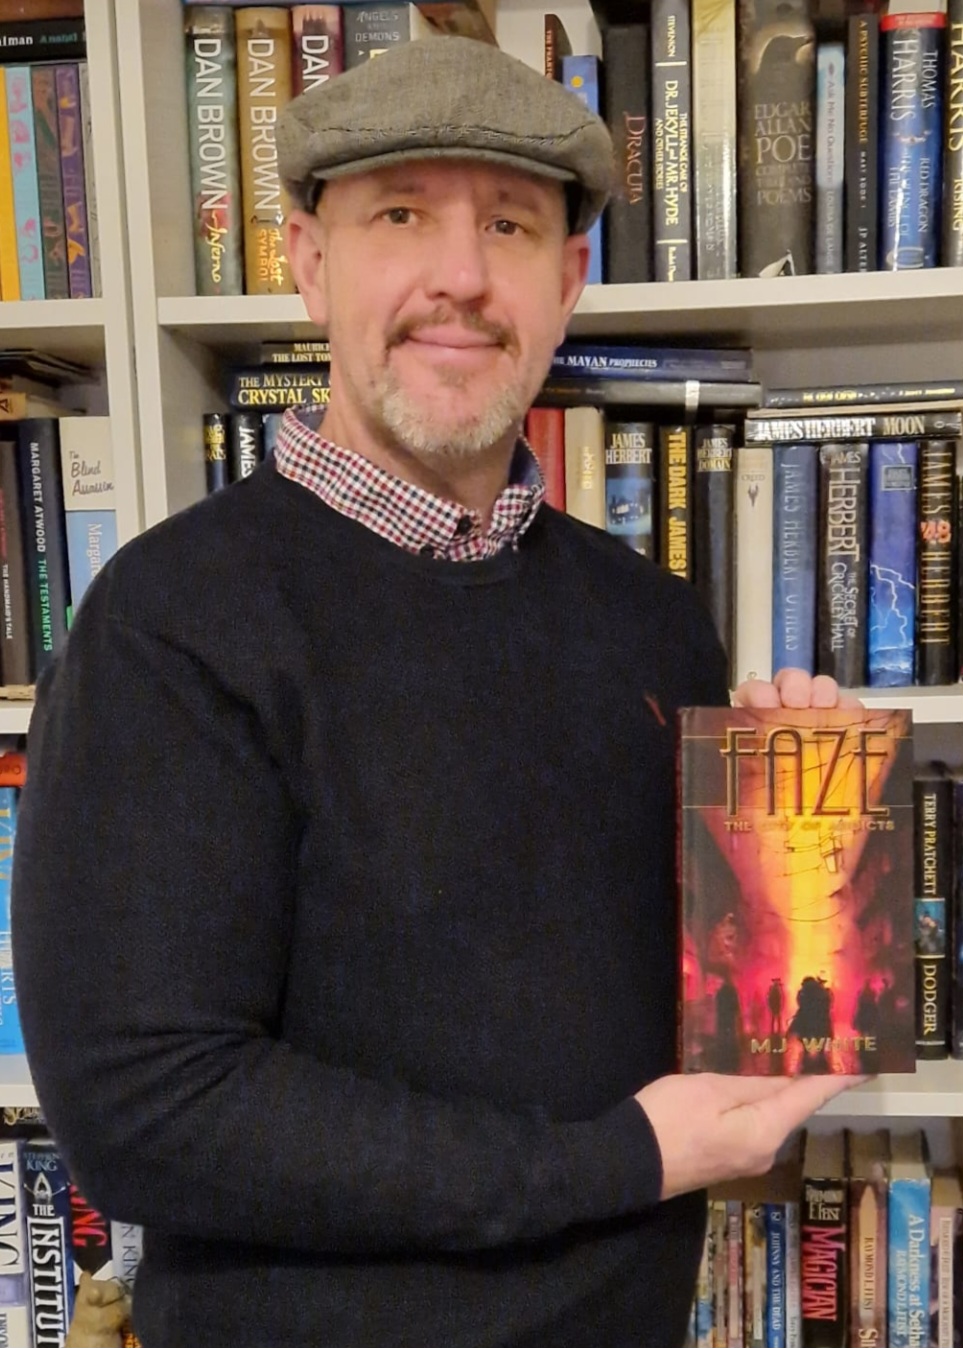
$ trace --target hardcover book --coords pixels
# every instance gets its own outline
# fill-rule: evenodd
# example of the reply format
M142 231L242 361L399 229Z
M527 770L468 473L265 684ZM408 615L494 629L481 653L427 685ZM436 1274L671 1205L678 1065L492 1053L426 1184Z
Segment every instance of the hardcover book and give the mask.
M733 474L735 426L720 424L708 424L694 427L693 534L693 581L713 619L716 631L731 663L734 645L734 559L733 555L734 533L732 528L734 483Z
M951 683L957 674L954 611L954 507L956 446L952 440L934 440L921 442L919 450L918 520L918 609L916 681L924 687Z
M901 687L913 684L917 590L916 545L918 444L914 441L877 441L870 444L869 475L869 562L868 679L870 687Z
M248 294L294 293L295 288L287 256L283 224L292 204L280 178L275 134L277 119L292 95L293 38L287 13L265 6L240 9L236 24L238 102L241 185L244 225L245 287Z
M655 558L653 482L655 431L654 423L605 420L605 488L606 504L605 527L607 532L621 539L634 550L650 558Z
M844 103L845 55L842 43L826 42L819 45L817 57L816 168L816 221L815 244L816 271L821 274L840 273L844 268L844 240L843 217L844 195Z
M909 712L862 708L831 710L691 708L680 711L679 860L682 915L680 1069L746 1075L905 1072L915 1071L913 996L913 745Z
M848 18L845 95L845 163L844 177L846 245L846 270L852 272L874 271L877 267L879 49L879 19L877 13L855 13Z
M652 127L649 114L649 28L643 23L611 26L602 32L604 83L604 116L614 142L618 180L616 189L605 211L605 278L608 283L646 282L653 279L652 250L653 195L652 172ZM657 152L656 171L658 176L665 157ZM661 207L662 194L657 193L656 200Z
M773 507L772 670L774 674L784 667L800 668L812 675L815 668L816 642L816 555L818 532L818 455L814 443L790 443L773 446Z
M948 0L945 87L944 172L942 207L942 244L940 260L943 266L963 266L963 0Z
M294 48L293 93L296 96L316 88L344 70L343 44L343 18L341 5L335 4L317 4L313 5L296 5L292 10L292 28Z
M663 282L692 279L692 117L690 8L688 0L654 0L652 7L652 113L655 162L653 189L654 215L654 255L655 279Z

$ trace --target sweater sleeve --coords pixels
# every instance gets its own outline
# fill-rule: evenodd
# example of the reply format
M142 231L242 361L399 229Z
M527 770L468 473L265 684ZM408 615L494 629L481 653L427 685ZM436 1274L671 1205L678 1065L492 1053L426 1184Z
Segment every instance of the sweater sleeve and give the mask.
M39 689L16 841L13 892L14 957L23 1029L40 1101L73 1175L90 1200L110 1216L171 1234L321 1252L461 1251L538 1238L571 1226L640 1211L659 1199L662 1163L648 1119L631 1097L594 1120L574 1123L502 1110L483 1100L437 1098L411 1090L388 1071L375 1080L298 1053L280 1036L286 965L294 932L299 833L297 811L255 713L189 650L111 615L101 583L86 596L62 658Z

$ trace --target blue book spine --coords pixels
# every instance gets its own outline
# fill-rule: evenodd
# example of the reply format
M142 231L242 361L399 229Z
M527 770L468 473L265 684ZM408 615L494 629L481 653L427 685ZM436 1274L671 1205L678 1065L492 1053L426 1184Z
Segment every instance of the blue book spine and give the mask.
M580 342L565 342L554 353L550 375L569 377L581 374L589 374L598 378L641 380L686 379L742 383L752 382L751 352L743 350L673 348L650 347L637 345L615 345Z
M817 59L817 83L816 214L815 254L817 274L841 273L844 268L844 229L843 225L844 191L844 102L845 56L843 44L839 42L819 43Z
M937 266L941 224L942 164L942 98L945 13L892 14L881 18L882 82L880 153L881 171L880 270L916 269Z
M875 687L899 687L913 684L917 595L916 578L916 535L918 443L906 441L887 442L881 441L870 444L869 483L870 487L868 683Z
M928 1179L894 1178L890 1184L888 1238L888 1348L927 1348L929 1321L929 1259L930 1187Z
M767 1348L787 1348L786 1303L786 1209L783 1203L770 1202L764 1204L767 1258L766 1339Z
M600 116L599 59L589 55L572 55L562 57L562 81L567 88L576 94L593 113ZM602 258L603 253L602 222L600 218L589 230L590 254L587 284L601 284L603 280Z
M0 924L0 1021L0 1054L21 1054L25 1052L21 1030L16 991L14 987L11 935L11 905L10 898L17 811L18 791L13 787L0 787Z
M54 1141L30 1139L21 1143L21 1171L24 1194L34 1336L35 1344L63 1344L73 1312L74 1286L71 1241L71 1216L68 1172Z
M9 66L6 71L6 92L13 184L14 206L21 298L25 300L44 299L46 295L43 266L41 219L31 72L29 66Z
M773 655L772 672L788 667L802 669L811 674L815 672L817 610L816 599L816 570L818 531L818 456L813 443L776 444L773 448L774 478L773 528Z

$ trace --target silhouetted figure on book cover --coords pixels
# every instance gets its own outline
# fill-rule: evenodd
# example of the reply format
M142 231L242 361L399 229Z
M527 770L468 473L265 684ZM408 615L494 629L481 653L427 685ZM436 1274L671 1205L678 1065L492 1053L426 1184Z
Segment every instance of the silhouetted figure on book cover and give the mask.
M832 1036L832 993L823 979L808 975L803 980L797 994L797 1010L789 1026L789 1034L799 1039L803 1049L803 1055L800 1069L802 1073L827 1073L831 1070L826 1047Z
M739 1072L740 1060L741 1007L737 989L728 976L720 985L715 995L716 1019L716 1034L713 1055L713 1070L723 1073L735 1073Z
M771 980L767 1001L770 1015L769 1035L775 1037L780 1037L784 1034L783 1019L785 992L781 978L776 977Z
M865 1044L858 1049L859 1069L861 1073L874 1073L877 1069L881 1031L880 999L868 978L859 993L853 1018L853 1027L858 1037L873 1041L869 1044Z

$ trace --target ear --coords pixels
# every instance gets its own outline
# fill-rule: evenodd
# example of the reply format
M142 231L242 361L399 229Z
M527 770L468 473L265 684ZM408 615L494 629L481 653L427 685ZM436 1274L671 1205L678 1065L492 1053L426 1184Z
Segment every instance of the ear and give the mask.
M559 345L565 340L568 321L584 289L588 272L590 253L590 245L588 236L583 233L569 235L565 240L563 247L562 270L562 305L563 317L558 340Z
M302 297L309 317L316 326L324 328L327 323L327 302L324 267L323 229L317 216L296 208L289 213L286 223L287 254L293 278Z

